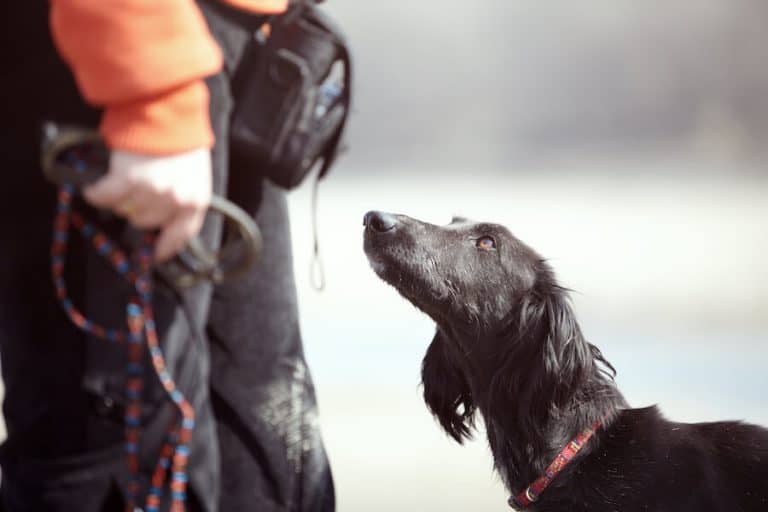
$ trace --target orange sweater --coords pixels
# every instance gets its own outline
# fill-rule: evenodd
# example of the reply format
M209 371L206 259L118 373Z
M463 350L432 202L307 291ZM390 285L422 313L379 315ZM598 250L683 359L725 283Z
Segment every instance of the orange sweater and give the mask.
M104 108L100 130L111 148L150 154L169 154L213 145L213 135L210 125L208 92L202 78L216 73L222 66L220 49L210 34L200 11L192 0L51 0L51 30L60 53L72 69L83 97L91 104ZM287 0L225 0L233 6L259 13L280 13L287 8Z

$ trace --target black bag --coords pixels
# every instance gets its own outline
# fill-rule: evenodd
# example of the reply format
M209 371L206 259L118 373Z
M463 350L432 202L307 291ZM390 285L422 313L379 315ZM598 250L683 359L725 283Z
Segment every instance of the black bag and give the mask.
M290 189L299 185L318 161L322 160L321 178L327 173L338 154L351 100L351 61L344 35L332 20L311 0L306 0L291 6L286 13L269 19L270 33L268 37L259 37L262 33L258 31L233 79L233 92L235 103L230 136L231 157L237 164L252 168L283 188Z

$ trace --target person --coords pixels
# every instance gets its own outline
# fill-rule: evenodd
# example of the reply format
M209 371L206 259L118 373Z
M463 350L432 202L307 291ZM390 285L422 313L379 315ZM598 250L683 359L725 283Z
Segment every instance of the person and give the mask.
M0 203L0 341L7 439L0 448L0 509L12 511L95 511L124 509L129 476L123 455L125 352L122 346L104 342L77 329L64 313L51 284L49 262L56 189L44 181L40 168L40 126L45 120L98 128L112 152L107 176L85 189L77 208L100 223L112 239L124 241L133 229L158 229L155 261L170 260L195 234L214 247L222 237L221 221L205 214L212 193L225 194L253 216L262 229L265 245L260 263L241 280L216 286L204 284L183 292L156 279L154 302L157 328L169 370L196 412L196 426L190 443L188 511L329 511L334 509L333 481L317 424L317 408L312 381L304 359L298 322L285 193L265 180L258 171L229 165L226 131L233 104L229 83L255 30L262 28L266 17L285 11L287 0L168 0L163 2L54 0L5 3L0 14L0 56L3 72L0 84L0 167L4 181ZM71 235L65 272L71 298L90 318L115 327L124 325L130 286L78 237ZM144 495L174 408L152 372L145 372L139 460L141 490Z

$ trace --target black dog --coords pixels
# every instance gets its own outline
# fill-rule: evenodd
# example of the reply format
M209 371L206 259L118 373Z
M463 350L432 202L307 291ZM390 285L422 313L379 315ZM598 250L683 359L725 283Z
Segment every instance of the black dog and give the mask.
M512 496L510 505L540 512L705 512L768 512L768 429L734 422L688 424L665 421L656 408L630 409L613 381L615 371L598 349L584 339L569 303L567 290L558 285L549 264L502 226L456 219L448 226L436 226L398 215L370 211L365 218L365 250L376 273L437 323L437 332L423 361L422 376L426 404L445 430L458 442L469 436L476 410L482 415L496 466Z

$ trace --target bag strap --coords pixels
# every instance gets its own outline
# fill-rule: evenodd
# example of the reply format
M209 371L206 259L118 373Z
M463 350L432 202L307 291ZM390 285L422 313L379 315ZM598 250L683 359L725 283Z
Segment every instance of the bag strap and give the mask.
M342 144L343 136L351 105L352 65L350 54L345 41L339 39L340 59L344 68L343 91L343 99L344 113L337 132L328 144L326 149L321 156L323 162L315 178L312 191L312 207L313 256L310 265L310 284L316 291L323 292L326 286L325 271L319 245L319 235L317 214L318 206L319 185L320 181L328 172L344 148Z
M342 63L344 70L341 102L344 108L344 113L337 132L327 145L326 149L321 156L323 162L318 175L318 179L322 179L328 172L338 157L345 149L342 143L345 129L351 108L352 101L353 67L352 58L347 43L346 39L341 29L329 18L325 16L316 9L312 9L314 16L327 27L325 28L334 35L339 51L339 57L338 61Z

